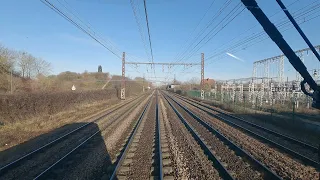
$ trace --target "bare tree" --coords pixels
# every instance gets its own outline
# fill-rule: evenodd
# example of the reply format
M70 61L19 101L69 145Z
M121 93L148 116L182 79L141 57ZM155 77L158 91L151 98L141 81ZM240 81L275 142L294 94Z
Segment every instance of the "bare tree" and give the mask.
M40 74L45 76L50 74L51 70L51 64L43 59L41 58L36 58L34 62L34 68L36 76Z
M195 77L191 78L188 82L190 90L191 89L195 88L199 88L200 86L200 79Z
M36 58L30 54L28 54L25 63L26 61L26 68L27 78L31 78L35 76L35 64Z
M194 77L190 79L189 82L190 83L193 85L199 85L200 83L200 79L195 77Z
M21 72L21 75L23 78L26 77L27 65L27 55L29 55L25 52L20 52L22 51L18 52L18 60L17 64L18 68Z
M6 72L10 72L10 70L12 70L14 66L14 62L16 55L15 51L9 49L0 44L0 65L1 70Z
M21 72L22 77L27 78L33 78L37 76L38 74L47 75L50 73L51 69L51 64L41 58L36 58L32 55L26 52L19 52L18 61L17 66L18 64L18 67Z

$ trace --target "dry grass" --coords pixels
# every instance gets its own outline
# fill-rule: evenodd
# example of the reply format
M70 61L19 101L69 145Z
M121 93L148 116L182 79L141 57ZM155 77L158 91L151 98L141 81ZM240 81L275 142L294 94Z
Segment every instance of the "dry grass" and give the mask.
M78 122L85 122L89 121L92 117L96 116L120 101L117 99L109 99L111 100L78 105L71 109L51 115L47 115L36 117L31 118L23 121L16 121L11 123L7 123L1 126L0 127L0 152L11 147L29 140L35 137L61 127L67 124Z

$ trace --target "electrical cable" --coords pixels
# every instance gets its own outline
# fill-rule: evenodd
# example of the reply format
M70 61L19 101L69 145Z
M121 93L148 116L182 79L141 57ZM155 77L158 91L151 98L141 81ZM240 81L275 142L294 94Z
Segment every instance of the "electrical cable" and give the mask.
M146 2L146 0L144 0L144 7L146 20L148 33L149 41L150 48L151 52L152 63L154 63L154 59L152 45L150 31L148 17ZM156 77L155 70L155 65L153 68L154 72L154 76Z

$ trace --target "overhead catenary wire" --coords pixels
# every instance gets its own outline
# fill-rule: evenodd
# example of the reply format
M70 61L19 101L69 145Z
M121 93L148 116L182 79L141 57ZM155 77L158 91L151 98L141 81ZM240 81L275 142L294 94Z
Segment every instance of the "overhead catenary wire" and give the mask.
M149 54L147 48L146 42L145 35L143 31L142 25L141 24L139 16L138 18L139 11L137 4L134 3L134 0L130 0L130 2L133 12L136 22L136 24L137 24L140 35L141 40L143 44L145 52L150 62L151 62L151 58L149 58Z
M144 0L144 6L146 21L148 33L149 41L150 48L151 54L152 63L154 62L154 58L153 54L152 43L151 39L150 30L148 16L146 2L146 0ZM153 68L154 72L154 76L156 77L155 68L154 66Z
M245 39L245 41L241 43L243 44L238 44L236 47L230 48L227 50L222 51L220 54L213 56L208 57L206 60L209 60L214 58L215 56L217 60L218 59L223 59L226 57L225 54L227 52L234 53L240 50L234 51L233 49L239 46L240 47L242 46L240 45L245 45L247 47L251 46L264 40L270 38L266 36L265 37L265 38L255 43L249 44L250 43L254 40L256 39L260 40L258 38L263 36L266 33L262 32L256 35L258 36L250 39ZM304 15L308 14L308 17L317 13L307 14L309 13L320 7L318 7L317 5L310 8L305 11L301 12L298 14L295 15L303 22L300 22L300 24L302 24L311 20L317 17L312 17L306 20L305 17L301 17ZM285 29L281 27L287 24L289 25L289 21L283 21L285 22L280 22L277 26L278 28ZM210 60L212 61L211 63L207 63L207 65L211 64L215 61ZM287 30L292 28L292 27L284 30L282 31L287 31ZM305 7L302 8L297 11L300 11L301 9L305 9ZM221 56L223 56L223 58L218 58ZM311 4L313 4L312 2ZM309 6L308 4L307 6Z
M191 40L192 36L198 28L201 23L205 17L208 13L211 8L216 0L213 0L212 2L206 11L198 22L194 29L193 30L190 34L189 38L187 38L187 39L183 44L181 47L182 48L184 49L185 47L190 40ZM181 53L180 53L173 59L178 59L178 58ZM184 45L185 45L184 47L183 45Z
M255 37L244 43L238 45L227 50L220 52L219 54L213 55L207 58L207 60L213 59L214 58L219 59L217 58L225 54L225 52L229 52L233 53L237 52L241 50L241 47L241 46L245 46L247 48L259 43L269 38L266 34L262 34L260 35ZM301 23L300 21L298 24L300 25L310 21L320 16L320 14L319 14L315 16L307 16L310 18L306 19L303 17L300 18ZM281 32L284 32L288 30L293 28L294 27L289 25L287 26L280 26L280 28L278 27ZM315 13L314 13L310 15L317 14ZM254 41L254 40L258 40L259 41ZM240 47L240 48L236 49L238 47ZM211 64L213 63L208 63Z
M315 16L311 16L313 15L317 13L318 12L312 13L310 12L312 12L319 8L319 4L313 6L309 8L306 8L314 4L316 1L312 3L299 9L299 10L295 12L295 17L299 18L302 21L298 23L301 24L302 24L316 18L320 16L320 14ZM288 30L292 28L292 26L286 29L284 28L289 26L284 26L290 23L288 22L290 21L283 21L285 22L281 22L276 26L281 27L283 26L283 28L281 28L283 32ZM257 42L249 44L247 44L253 41L247 40L247 42L246 44L244 43L247 47L251 46L257 43L261 42L266 39L268 39L268 37L266 37L261 40ZM231 49L229 49L229 50L221 52L221 56L223 56L225 57L219 59L223 59L227 57L228 56L225 56L225 52L232 52L230 53L236 52ZM254 38L253 40L258 38L264 35L262 32L262 35L260 33L259 37ZM212 56L208 58L206 60L212 59ZM210 62L212 63L206 63L208 66L208 64L212 64L214 61ZM297 1L294 2L290 4L291 5L297 2ZM301 12L302 9L307 9L305 10ZM307 15L307 20L304 16ZM217 59L214 60L218 60L218 57ZM253 28L252 26L251 29ZM184 72L186 69L183 71ZM277 11L276 13L278 13ZM280 11L281 13L281 10Z
M121 52L116 46L113 42L108 39L107 40L100 35L100 34L93 30L91 23L83 20L84 19L79 18L79 15L74 8L72 8L70 4L65 0L62 1L65 3L63 3L59 0L55 0L59 2L59 4L63 6L67 11L69 13L74 17L80 21L83 25L87 27L89 31L97 37L98 37L99 40L103 42L107 41L107 42L111 48L117 50L120 55L121 53Z
M210 26L211 28L211 26L215 21L224 11L230 4L233 1L229 0L227 1L225 1L223 5L220 8L213 16L211 19L211 20L205 27L200 30L200 31L193 39L189 44L188 46L179 57L177 60L177 62L179 62L183 60L183 55L187 53L190 48L191 48L193 44L195 44L200 37L204 34L207 29L209 29Z
M63 10L58 8L58 7L48 0L40 0L40 1L55 12L73 25L80 30L86 34L114 55L120 60L121 60L121 53L119 49L114 46L112 42L108 41L107 43L99 34L100 33L95 32L91 26L90 27L90 23L84 22L86 21L80 19L75 13L71 11L71 8L68 8L67 5L66 5L62 3L58 0L57 1L66 9L69 14L69 16L67 13L63 12ZM71 13L72 15L81 22L76 22L76 20L71 18L70 15ZM137 71L137 72L141 74L141 72Z
M260 25L256 24L254 25L242 32L238 35L227 42L220 45L219 46L216 50L220 49L228 44L232 42L242 35L253 29L257 27L260 27L258 26ZM271 18L273 17L282 11L280 10L277 11L273 14L269 17ZM288 7L292 6L293 5L299 1L301 0L297 0L288 5Z
M263 31L260 31L262 32L252 34L252 35L244 37L243 39L238 41L235 43L230 47L228 47L213 55L208 57L207 60L217 56L225 54L225 52L229 52L238 47L243 47L241 46L246 45L254 40L263 36L267 34ZM310 5L310 4L306 6L302 8L301 8L294 13L296 18L304 19L306 17L303 17L303 16L308 14L309 17L311 15L307 13L309 13L319 8L320 6L320 4L313 6L305 11L299 12L300 11ZM279 28L287 24L289 24L289 21L287 20L276 23L274 24ZM311 4L313 4L312 2ZM315 14L314 12L313 14Z
M281 0L275 0L277 1L279 5L287 16L296 29L302 37L304 40L308 45L311 50L320 62L320 57L318 53L314 47L312 45L310 41L306 36L299 26L298 25L290 13L285 6Z
M190 50L189 51L189 56L188 56L185 54L181 59L181 60L185 59L185 61L190 59L196 52L210 41L211 41L213 37L214 37L220 32L237 17L243 12L245 8L243 7L241 3L238 3L233 9L216 24L214 28L213 28ZM219 28L218 28L224 21L226 23ZM206 39L208 39L204 42L206 43L200 44ZM242 10L241 8L242 6Z
M59 9L53 4L47 0L41 0L41 2L42 2L57 13L72 24L82 31L88 35L97 42L109 51L120 59L121 59L121 56L117 54L113 51L112 52L111 48L106 45L94 36L95 35L91 33L83 27L79 26L81 25L77 23L73 20L67 15Z
M223 57L222 58L218 58L221 56L222 56L222 55L215 57L208 57L211 59L216 58L213 60L210 61L212 62L206 64L209 65L217 61L218 60L222 60L229 56L227 56L223 54ZM261 42L262 42L267 39L271 39L270 38L266 36L267 37L265 37L262 39L261 39L258 41L251 44L247 45L247 47L250 47ZM300 25L304 23L308 22L316 18L320 17L320 13L319 15L315 16L303 21L304 22L298 23ZM284 32L293 28L294 27L289 27L283 30L280 31L283 32ZM231 51L229 52L234 53L239 51L241 50L237 50L235 51Z
M192 52L190 56L187 58L185 59L189 59L191 55L192 56L195 53L205 45L209 42L220 32L229 24L244 11L245 8L243 7L242 11L240 8L242 6L238 6L240 7L235 11L234 11L232 15L228 17L229 20L218 30L214 33L213 29L211 32L212 32L212 33L210 37L206 37L209 38L201 45L200 44L202 41L206 39L207 38L205 37L190 51ZM235 14L232 18L232 16L235 12L236 13L238 14ZM199 45L201 46L196 49L196 47ZM222 23L224 21L220 21L220 23L218 25ZM240 10L238 13L237 11L239 8Z
M205 33L208 28L212 26L215 21L225 10L231 3L233 1L229 0L227 1L225 1L220 8L213 16L207 25L203 28L200 31L196 36L189 44L187 47L179 57L179 59L174 62L181 62L184 58L187 53L190 52L190 48L192 48L192 45L196 43L201 36ZM211 31L204 36L206 36L210 33L213 31ZM169 72L168 71L167 76L171 73ZM175 67L173 71L177 70L176 69L176 67ZM191 54L189 58L193 56ZM239 2L238 4L240 4Z
M225 55L226 52L232 52L232 49L234 49L238 47L242 47L243 45L248 47L247 44L256 39L265 35L264 31L263 31L259 33L255 33L250 36L247 36L242 39L244 40L237 41L238 44L234 44L234 45L230 47L226 47L228 48L223 50L218 54L213 55L215 56L210 56L205 60L209 60L213 58L214 57L221 56ZM313 11L318 8L319 4L311 7L304 11L300 12L301 10L305 9L310 6L317 2L318 1L315 1L303 7L296 11L295 10L295 15L296 17L300 17L304 15ZM280 27L289 23L289 21L282 21L277 24L275 24L279 27ZM256 26L251 27L247 30L239 35L237 36L239 36L245 33L251 29L259 25L254 25ZM229 43L236 39L238 37L236 37L229 41L229 42L222 45L223 46L224 46ZM299 1L297 0L295 1L288 6L290 6ZM276 14L282 11L280 10L271 16L277 15ZM220 49L222 48L218 48L216 49ZM211 64L210 62L209 64Z

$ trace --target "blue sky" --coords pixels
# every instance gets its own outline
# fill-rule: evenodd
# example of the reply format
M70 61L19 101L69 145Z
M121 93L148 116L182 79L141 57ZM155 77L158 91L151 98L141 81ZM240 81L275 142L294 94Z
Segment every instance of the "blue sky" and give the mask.
M121 60L45 5L39 0L30 0L26 1L16 0L2 0L0 8L0 43L8 47L29 52L35 56L44 58L53 65L53 75L67 70L76 72L91 71L97 71L98 65L102 65L105 72L121 75ZM213 0L147 0L148 11L152 44L155 62L176 62L178 54L184 52L185 43L187 39L192 38L205 26L226 0L215 0L205 17L201 20ZM147 56L129 0L48 0L57 6L61 2L75 10L80 18L90 23L90 27L106 39L112 42L112 47L119 49L119 53L125 51L128 55L128 61L149 61L150 54ZM252 76L252 62L281 54L281 52L271 40L268 39L248 47L243 47L233 54L241 58L244 63L224 54L212 63L212 59L206 60L205 77L217 79L226 79ZM218 52L220 47L234 38L239 39L262 31L261 27L250 13L246 9L198 51L189 59L184 59L183 62L200 62L200 53L204 51L205 57L209 57ZM173 78L175 73L178 80L185 80L195 77L200 77L200 67L193 67L186 70L182 67L176 68L175 72L167 73L167 67L162 73L162 66L157 66L156 71L156 76ZM308 22L303 23L301 27L314 45L320 44L319 29L320 16ZM293 27L282 34L294 50L307 47ZM275 0L257 0L259 4L269 17L280 10ZM145 66L133 67L127 66L127 75L131 77L140 76L144 73L150 79L153 75L153 71ZM315 0L282 0L287 5L293 4L288 8L290 12L294 12L311 3L320 4ZM141 24L149 53L149 49L142 0L133 0L138 4ZM277 22L286 16L282 11L271 17L272 22ZM310 67L319 66L318 61L310 56L307 63ZM231 5L222 13L226 14L241 1L239 0L232 0ZM320 14L318 8L313 16ZM230 47L230 43L224 47ZM194 30L199 22L198 28ZM251 26L255 28L248 30ZM213 22L218 23L219 19Z

